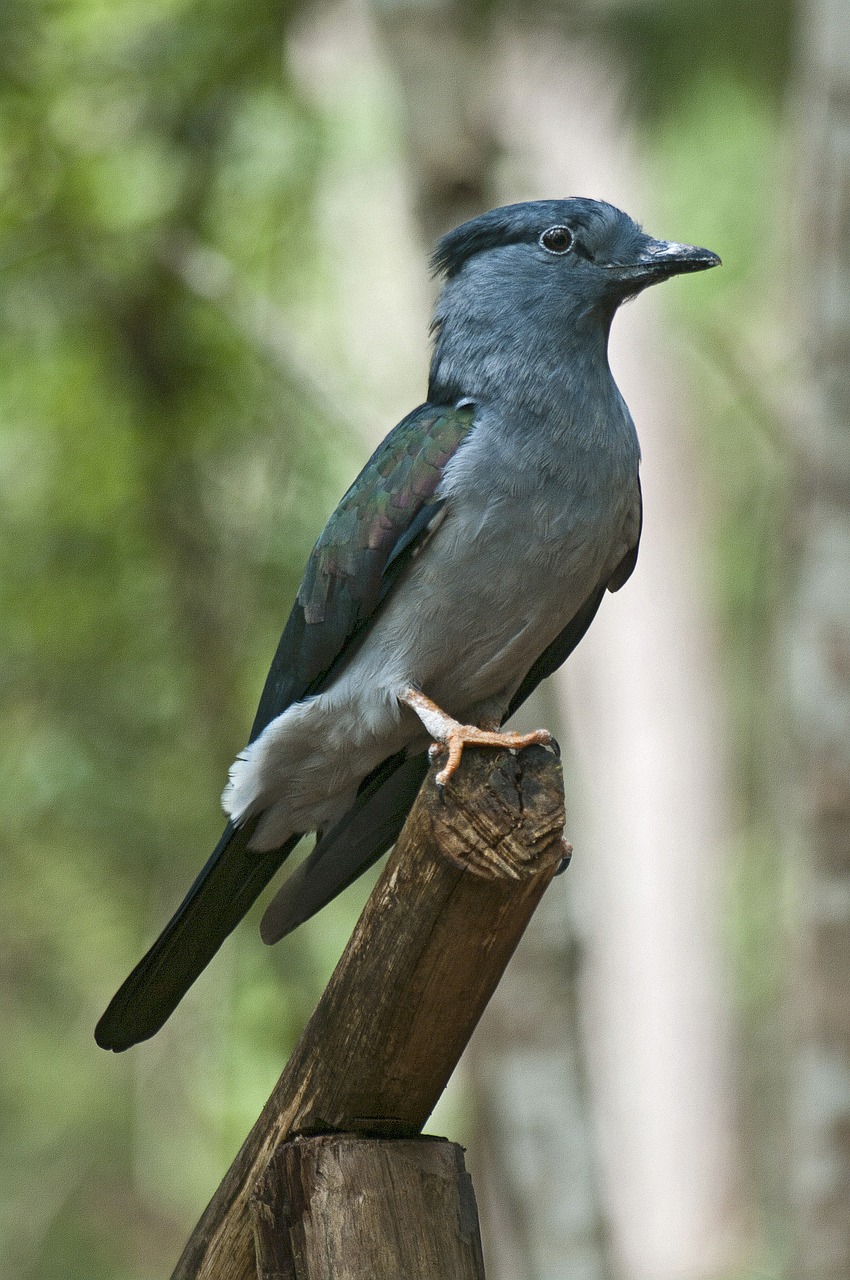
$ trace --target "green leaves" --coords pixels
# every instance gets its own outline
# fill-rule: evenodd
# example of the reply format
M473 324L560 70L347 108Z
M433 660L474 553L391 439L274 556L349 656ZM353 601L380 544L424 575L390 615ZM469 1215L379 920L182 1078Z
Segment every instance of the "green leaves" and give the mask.
M311 215L320 129L285 75L284 6L268 3L65 3L4 5L0 63L0 704L0 739L0 974L6 1051L0 1065L0 1137L10 1158L0 1179L0 1273L21 1279L110 1280L166 1273L221 1164L202 1157L243 1124L244 1108L267 1087L268 1044L253 1049L256 1019L229 1008L228 956L217 970L215 1002L188 1003L177 1051L169 1040L122 1067L95 1048L91 1031L108 995L187 885L218 835L225 766L245 741L257 693L322 511L333 503L324 459L341 449L324 409L248 331L226 297L213 297L180 276L186 246L205 245L225 257L236 280L283 308L291 282L312 267ZM253 953L244 991L287 990L274 958L247 935L229 945L230 965L243 947ZM188 1149L195 1151L196 1181L185 1174Z

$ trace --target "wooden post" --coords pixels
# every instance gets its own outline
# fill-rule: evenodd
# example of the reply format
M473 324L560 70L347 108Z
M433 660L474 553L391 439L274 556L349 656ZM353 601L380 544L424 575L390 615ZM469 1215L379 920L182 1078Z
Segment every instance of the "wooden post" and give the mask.
M369 1139L345 1134L294 1140L280 1145L250 1198L259 1280L403 1280L485 1280L476 1199L460 1146L441 1138Z
M172 1280L254 1280L257 1272L249 1197L279 1145L295 1135L346 1132L388 1138L410 1138L419 1133L448 1080L519 939L564 853L562 780L559 764L543 747L530 747L517 756L501 751L468 749L442 801L430 774L329 983L270 1098L190 1238Z

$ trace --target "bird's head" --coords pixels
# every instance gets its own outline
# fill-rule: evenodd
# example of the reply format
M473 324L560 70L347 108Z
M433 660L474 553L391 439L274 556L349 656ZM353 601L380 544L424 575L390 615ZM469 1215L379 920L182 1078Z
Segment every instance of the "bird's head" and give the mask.
M612 310L623 300L673 275L704 270L720 264L720 258L708 249L649 237L629 216L608 203L584 198L570 198L561 200L533 201L496 208L459 226L440 239L431 265L449 281L464 277L472 284L478 280L492 289L501 278L508 304L511 288L522 284L536 293L542 285L547 293L560 291L590 307Z
M458 226L441 239L431 260L435 271L446 278L434 318L435 346L428 394L437 398L489 394L520 378L530 385L554 369L573 371L589 361L605 368L609 325L618 306L647 287L677 274L703 270L719 264L720 259L708 249L651 238L627 215L608 203L582 198L521 203L497 208Z

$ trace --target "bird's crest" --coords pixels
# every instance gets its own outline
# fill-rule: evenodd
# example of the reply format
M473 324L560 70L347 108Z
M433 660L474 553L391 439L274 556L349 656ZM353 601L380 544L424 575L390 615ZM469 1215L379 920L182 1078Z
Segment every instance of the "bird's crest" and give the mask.
M528 238L528 226L516 218L515 205L498 208L464 223L449 232L440 239L431 257L431 265L435 274L443 274L450 279L471 256L493 247L517 242Z

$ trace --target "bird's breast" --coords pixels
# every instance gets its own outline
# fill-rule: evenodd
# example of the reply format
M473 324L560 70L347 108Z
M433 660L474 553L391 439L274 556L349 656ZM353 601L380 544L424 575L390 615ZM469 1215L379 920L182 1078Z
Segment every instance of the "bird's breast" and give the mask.
M385 684L415 684L453 714L506 690L514 691L541 652L556 638L607 573L613 571L613 555L622 555L623 530L634 504L636 469L628 481L613 475L601 483L568 484L561 475L541 475L535 485L521 485L507 477L448 494L443 518L385 604L360 657Z

